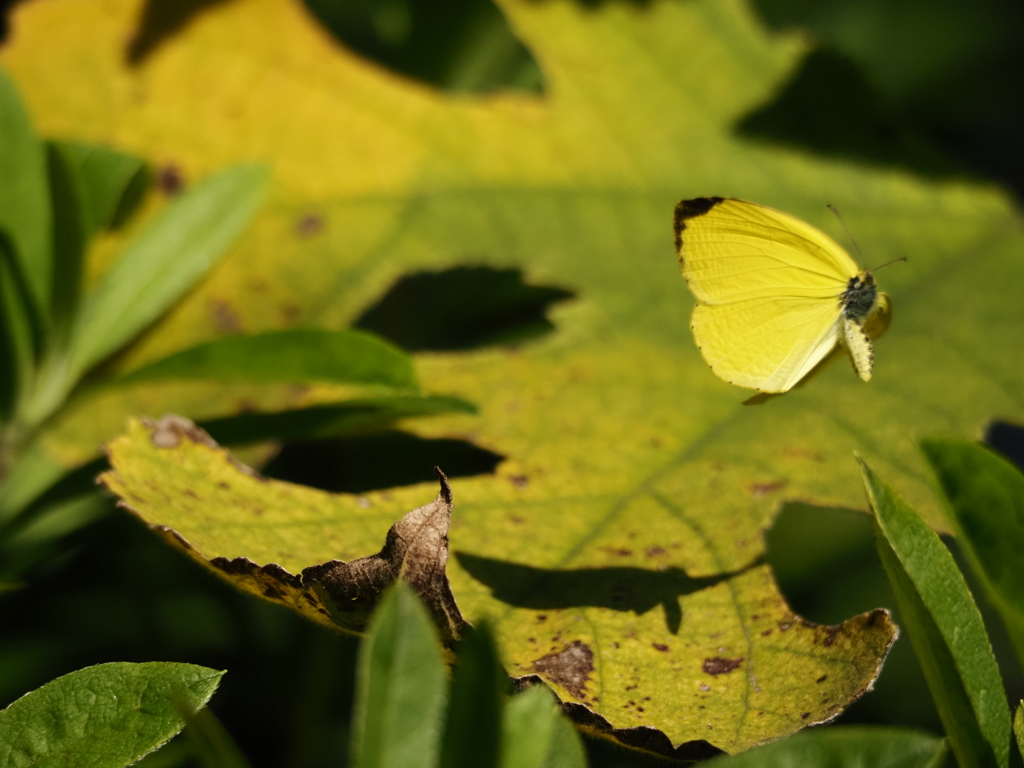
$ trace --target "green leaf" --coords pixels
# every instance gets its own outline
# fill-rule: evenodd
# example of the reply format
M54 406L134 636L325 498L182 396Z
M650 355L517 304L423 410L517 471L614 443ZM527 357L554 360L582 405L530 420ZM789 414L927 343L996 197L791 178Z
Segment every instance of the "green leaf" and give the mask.
M45 313L50 303L53 269L51 258L51 212L46 173L46 161L43 146L33 129L31 120L14 84L4 70L0 68L0 232L5 232L11 241L16 271L25 282L32 312Z
M180 696L190 709L204 706L216 689L223 673L195 665L161 662L135 664L118 662L94 666L65 675L22 697L0 713L0 764L3 768L76 766L82 768L118 768L129 765L160 746L181 730L184 724L173 700Z
M276 331L248 336L231 336L191 348L145 366L124 376L117 383L159 379L211 379L257 383L289 382L298 384L327 382L372 384L397 388L415 388L416 382L411 358L394 346L371 334L359 331L333 331L313 329Z
M1019 660L1024 661L1024 563L1020 560L1024 547L1024 476L1014 465L985 447L964 441L931 439L922 441L921 448L932 467L948 502L954 531L989 598L1000 614L1013 640Z
M1013 723L1013 729L1016 742L1018 749L1018 753L1024 757L1024 700L1021 700L1015 712Z
M146 165L140 158L114 151L105 147L72 141L54 141L74 166L86 192L86 210L89 235L93 235L105 228L119 226L132 211L149 181Z
M856 726L839 726L822 728L798 734L768 745L752 749L740 755L718 757L706 763L707 768L801 768L813 766L826 766L836 768L941 768L946 755L946 747L943 739L921 731L899 728Z
M50 458L38 443L32 443L23 451L0 483L0 528L5 526L66 472L66 467Z
M429 615L412 590L400 581L384 595L360 649L351 740L351 757L353 768L390 768L394 766L433 768L437 763L440 747L447 684L440 644Z
M482 621L475 629L469 632L460 643L454 668L441 752L439 768L462 768L467 765L482 768L497 768L501 735L501 715L504 693L508 678L500 662L489 625Z
M459 554L458 565L494 590L498 599L530 609L531 620L508 630L506 638L527 644L535 661L515 669L544 676L563 698L596 704L591 697L624 695L634 722L641 722L659 691L636 681L688 675L677 709L665 707L665 718L689 706L698 712L700 730L716 729L715 719L751 713L741 738L754 743L782 730L828 720L871 684L897 631L884 610L877 610L828 628L799 619L779 596L767 566L755 566L738 574L694 580L679 569L587 568L546 571L510 562ZM387 530L396 517L406 518L423 509L424 489L418 486L359 496L322 493L313 489L257 478L184 419L165 419L158 422L131 422L128 433L107 446L113 470L102 477L108 488L167 541L246 590L291 607L316 621L359 631L368 599L356 604L349 598L326 599L317 585L327 583L333 560L346 561L349 570L394 537ZM621 626L619 662L629 676L620 688L597 689L595 649L601 650L590 630L567 643L556 635L583 621L586 608L606 609ZM447 539L416 549L423 567L387 566L389 571L447 573ZM424 531L448 533L447 517L442 505L398 538L416 546ZM452 620L446 582L434 589L430 605L439 623L458 635L459 620ZM642 632L654 640L654 658L646 659ZM460 510L487 503L484 497L461 499ZM782 695L791 709L774 709L770 703ZM756 670L757 690L748 689L750 670Z
M0 364L0 420L10 421L20 400L33 376L35 357L31 309L28 303L24 284L21 280L10 241L0 231ZM5 455L7 449L4 445L0 450L0 478L12 457Z
M51 321L47 343L49 355L62 353L79 306L82 285L84 257L91 231L88 194L77 166L69 153L61 144L50 142L47 146L48 169L53 221L53 277L52 296L49 302Z
M951 746L962 768L993 766L1007 767L1009 759L1010 719L999 672L980 613L953 558L934 531L861 460L865 488L875 515L877 547Z
M502 742L500 768L586 768L587 763L581 739L573 726L562 713L549 689L542 685L532 687L512 698L505 707L502 725Z
M76 326L70 354L69 379L74 382L89 368L126 343L162 314L210 270L247 224L261 201L266 184L267 172L262 166L239 166L206 179L176 200L131 244L102 278L93 294L87 298Z
M3 530L0 536L0 578L11 580L48 556L53 556L56 542L63 537L92 523L109 514L112 508L110 501L94 490L85 494L53 502L45 506L23 523L24 517L10 530Z

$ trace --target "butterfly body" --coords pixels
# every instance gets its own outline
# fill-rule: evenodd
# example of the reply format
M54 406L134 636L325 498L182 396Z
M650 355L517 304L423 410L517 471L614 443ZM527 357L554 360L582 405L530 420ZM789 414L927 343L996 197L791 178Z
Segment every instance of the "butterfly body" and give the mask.
M846 346L859 377L866 381L871 378L874 356L869 328L880 315L889 316L889 298L878 290L872 272L861 270L843 249L823 233L792 216L761 205L733 199L715 197L681 201L675 211L675 236L681 271L697 301L691 322L694 339L713 372L727 382L765 392L785 392L797 383L839 344Z

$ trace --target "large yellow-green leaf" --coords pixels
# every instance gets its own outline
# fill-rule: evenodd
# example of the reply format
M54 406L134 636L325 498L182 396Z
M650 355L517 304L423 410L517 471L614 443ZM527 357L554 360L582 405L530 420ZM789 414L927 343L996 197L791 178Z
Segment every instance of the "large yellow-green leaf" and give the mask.
M706 739L731 752L833 717L871 685L897 632L883 609L831 626L817 626L794 615L779 595L766 565L702 580L689 579L680 569L598 568L552 572L464 555L462 566L495 589L496 598L528 610L508 611L500 624L511 673L517 677L541 677L574 706L572 714L593 732L611 732L627 744L670 753L674 743ZM105 484L162 537L242 589L287 606L322 624L360 631L382 587L399 576L417 587L449 642L460 636L463 620L447 581L448 529L453 494L443 479L439 498L404 515L392 528L394 506L408 508L424 501L422 488L402 489L375 498L338 495L260 477L242 465L187 420L171 416L156 422L131 422L128 433L108 446L112 470L102 476ZM480 603L469 599L479 618Z
M770 36L738 0L602 4L597 10L562 1L501 3L545 73L545 96L451 97L391 76L340 48L289 0L248 0L209 7L133 67L124 54L140 16L141 0L66 0L24 4L12 19L12 43L1 56L44 133L104 142L195 178L230 163L261 159L275 168L271 200L214 276L121 361L123 371L224 333L223 315L248 331L314 324L346 327L405 272L469 263L523 268L529 282L568 288L578 296L552 314L558 331L522 348L417 356L419 380L480 405L480 415L447 417L411 427L424 436L462 437L508 457L494 476L459 481L451 541L457 557L448 575L467 618L491 615L509 667L558 682L563 662L593 653L589 678L558 689L564 697L585 702L617 728L653 724L676 742L703 737L731 751L815 721L860 688L837 686L824 704L808 671L818 660L802 661L815 636L824 660L839 650L826 631L794 623L764 567L748 567L763 551L761 533L783 499L864 507L853 449L904 489L909 501L933 522L940 519L912 440L922 432L976 433L991 415L1021 419L1024 371L1015 356L1024 328L1015 288L1024 278L1020 222L1003 197L990 189L817 158L739 138L732 126L775 94L805 51L797 38ZM892 327L877 345L875 377L865 386L840 360L798 390L754 408L740 405L748 394L716 380L698 356L687 327L692 300L678 275L671 234L671 209L680 198L711 194L743 197L781 208L835 233L825 202L839 206L873 265L904 255L910 259L879 274L895 305ZM71 461L130 410L162 411L168 395L156 387L144 399L106 401L101 420L88 400L48 435L48 450ZM416 488L369 496L383 527L433 491ZM876 656L849 678L867 682L884 645L854 631L849 627L850 653ZM558 587L580 576L594 576L591 592L559 603ZM718 676L703 671L704 660L742 658L744 664ZM323 224L314 234L301 225L312 217ZM256 560L267 550L236 552ZM319 558L367 554L325 552Z

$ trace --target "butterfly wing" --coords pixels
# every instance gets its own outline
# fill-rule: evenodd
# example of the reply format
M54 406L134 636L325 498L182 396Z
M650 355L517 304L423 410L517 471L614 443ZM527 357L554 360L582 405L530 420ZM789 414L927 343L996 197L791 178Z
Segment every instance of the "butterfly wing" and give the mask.
M766 297L715 305L698 304L692 316L691 327L701 353L716 375L729 383L766 392L783 392L788 390L807 374L834 348L840 337L841 320L838 312L820 299Z
M698 301L691 325L697 345L715 373L731 383L764 391L786 391L811 370L837 344L841 331L839 299L850 278L860 274L857 265L839 245L815 228L787 214L761 205L728 198L700 198L681 202L675 210L675 234L682 274Z

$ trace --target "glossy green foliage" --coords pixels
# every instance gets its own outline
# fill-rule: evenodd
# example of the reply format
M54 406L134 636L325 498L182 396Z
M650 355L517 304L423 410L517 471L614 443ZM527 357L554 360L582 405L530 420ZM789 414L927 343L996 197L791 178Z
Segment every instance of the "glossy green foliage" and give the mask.
M120 768L128 765L160 746L181 730L185 723L180 709L194 711L204 706L216 689L223 672L188 664L155 662L137 664L118 662L93 666L61 677L22 697L0 713L0 768L75 766L79 768Z
M812 766L828 766L834 768L937 768L943 764L947 750L943 739L924 732L898 728L840 726L806 731L775 743L753 749L739 755L717 758L707 763L707 768L806 768Z
M351 746L351 764L356 768L388 768L392 766L435 766L440 752L444 707L447 698L447 682L437 634L429 615L414 593L399 584L382 599L361 648Z
M1009 764L1010 719L1002 688L1002 682L980 613L955 562L935 532L898 495L862 462L865 487L876 519L876 545L945 728L949 743L962 768L989 766L1004 768Z
M923 440L921 447L947 500L951 523L973 569L981 581L988 598L998 610L1014 642L1019 660L1024 661L1024 522L1024 477L1018 468L988 448L966 440Z
M560 713L550 692L541 685L508 699L507 683L487 624L469 633L457 649L450 685L445 672L442 648L428 613L411 588L399 581L381 599L360 650L355 711L351 734L351 764L356 768L383 766L408 766L412 768L460 768L465 765L490 768L586 768L581 740L568 720Z

